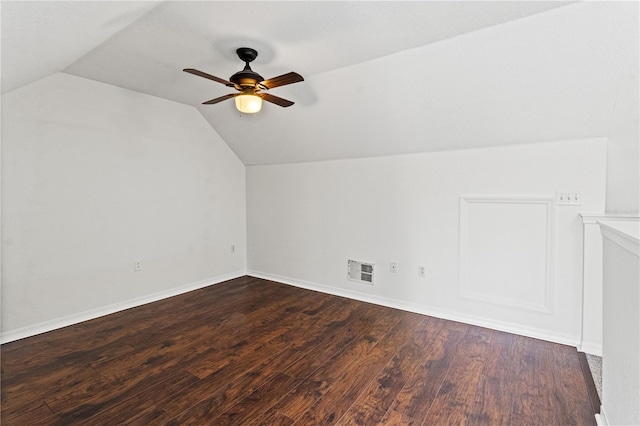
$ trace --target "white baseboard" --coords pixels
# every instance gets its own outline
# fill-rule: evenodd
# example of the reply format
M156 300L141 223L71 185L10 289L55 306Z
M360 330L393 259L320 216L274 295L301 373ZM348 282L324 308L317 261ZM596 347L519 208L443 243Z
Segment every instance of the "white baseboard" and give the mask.
M595 415L597 425L600 426L609 426L609 423L606 417L604 408L602 405L600 408L600 413Z
M246 270L242 270L226 274L152 294L86 311L14 330L0 332L0 343L2 344L36 335L82 322L128 309L140 306L195 290L247 275Z
M578 347L578 351L583 352L587 354L594 355L602 357L602 353L603 351L602 346L601 344L597 344L586 342L582 342Z
M297 287L334 295L401 310L482 327L566 345L577 347L579 343L579 337L554 333L539 329L526 327L516 324L498 321L485 318L462 314L457 312L439 309L431 306L426 306L404 301L354 291L326 285L299 280L283 276L251 270L247 270L247 275L291 285Z
M519 325L482 318L413 303L344 289L295 279L283 276L250 270L242 270L209 279L129 300L82 312L14 330L0 332L0 340L2 344L43 333L150 303L247 275L291 285L297 287L384 306L402 310L483 327L553 342L574 346L578 346L578 339L574 337L551 333L544 330L523 327ZM585 353L593 353L586 349Z

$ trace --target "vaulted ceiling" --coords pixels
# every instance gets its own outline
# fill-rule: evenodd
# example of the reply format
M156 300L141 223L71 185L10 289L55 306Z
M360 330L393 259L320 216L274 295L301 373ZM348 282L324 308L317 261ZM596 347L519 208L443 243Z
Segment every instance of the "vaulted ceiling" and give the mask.
M117 2L2 2L2 90L3 94L59 71L194 106L246 165L374 156L575 138L606 136L620 81L629 70L638 68L638 2L451 1L389 2L346 1L324 2L217 1ZM225 86L181 72L190 66L226 79L243 66L234 51L241 46L255 47L260 54L251 67L267 78L294 70L306 77L304 82L274 89L272 93L297 103L286 109L267 103L259 114L249 115L237 112L232 101L210 106L200 102L231 92Z

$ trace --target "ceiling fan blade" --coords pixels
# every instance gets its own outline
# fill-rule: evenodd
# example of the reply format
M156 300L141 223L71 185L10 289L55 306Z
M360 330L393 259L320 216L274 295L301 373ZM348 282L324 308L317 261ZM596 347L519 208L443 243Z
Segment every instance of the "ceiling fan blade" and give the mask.
M260 86L264 86L265 88L270 89L281 86L299 82L304 81L302 76L294 72L289 73L285 74L272 78L263 81L259 83Z
M231 87L235 86L231 82L215 76L206 73L195 69L189 68L185 68L187 69L183 69L183 71L191 74L212 80L225 85Z
M294 102L285 99L266 93L256 93L256 95L260 97L265 101L273 103L282 107L288 107L294 104Z
M223 101L229 99L233 98L239 95L241 93L236 93L234 94L228 94L211 100L204 102L203 101L203 105L209 105L218 103Z

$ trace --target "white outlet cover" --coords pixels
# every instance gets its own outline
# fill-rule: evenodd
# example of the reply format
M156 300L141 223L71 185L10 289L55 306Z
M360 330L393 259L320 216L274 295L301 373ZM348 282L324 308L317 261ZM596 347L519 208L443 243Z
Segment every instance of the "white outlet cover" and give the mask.
M581 192L577 191L557 191L556 194L556 205L563 206L578 206L582 205L582 196Z

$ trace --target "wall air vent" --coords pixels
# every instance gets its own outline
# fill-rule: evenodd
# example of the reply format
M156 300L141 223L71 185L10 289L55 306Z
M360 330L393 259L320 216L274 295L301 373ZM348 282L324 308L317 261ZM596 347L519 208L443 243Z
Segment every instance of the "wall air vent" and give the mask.
M369 284L373 286L374 270L374 264L357 261L348 259L348 274L347 278L350 280Z

